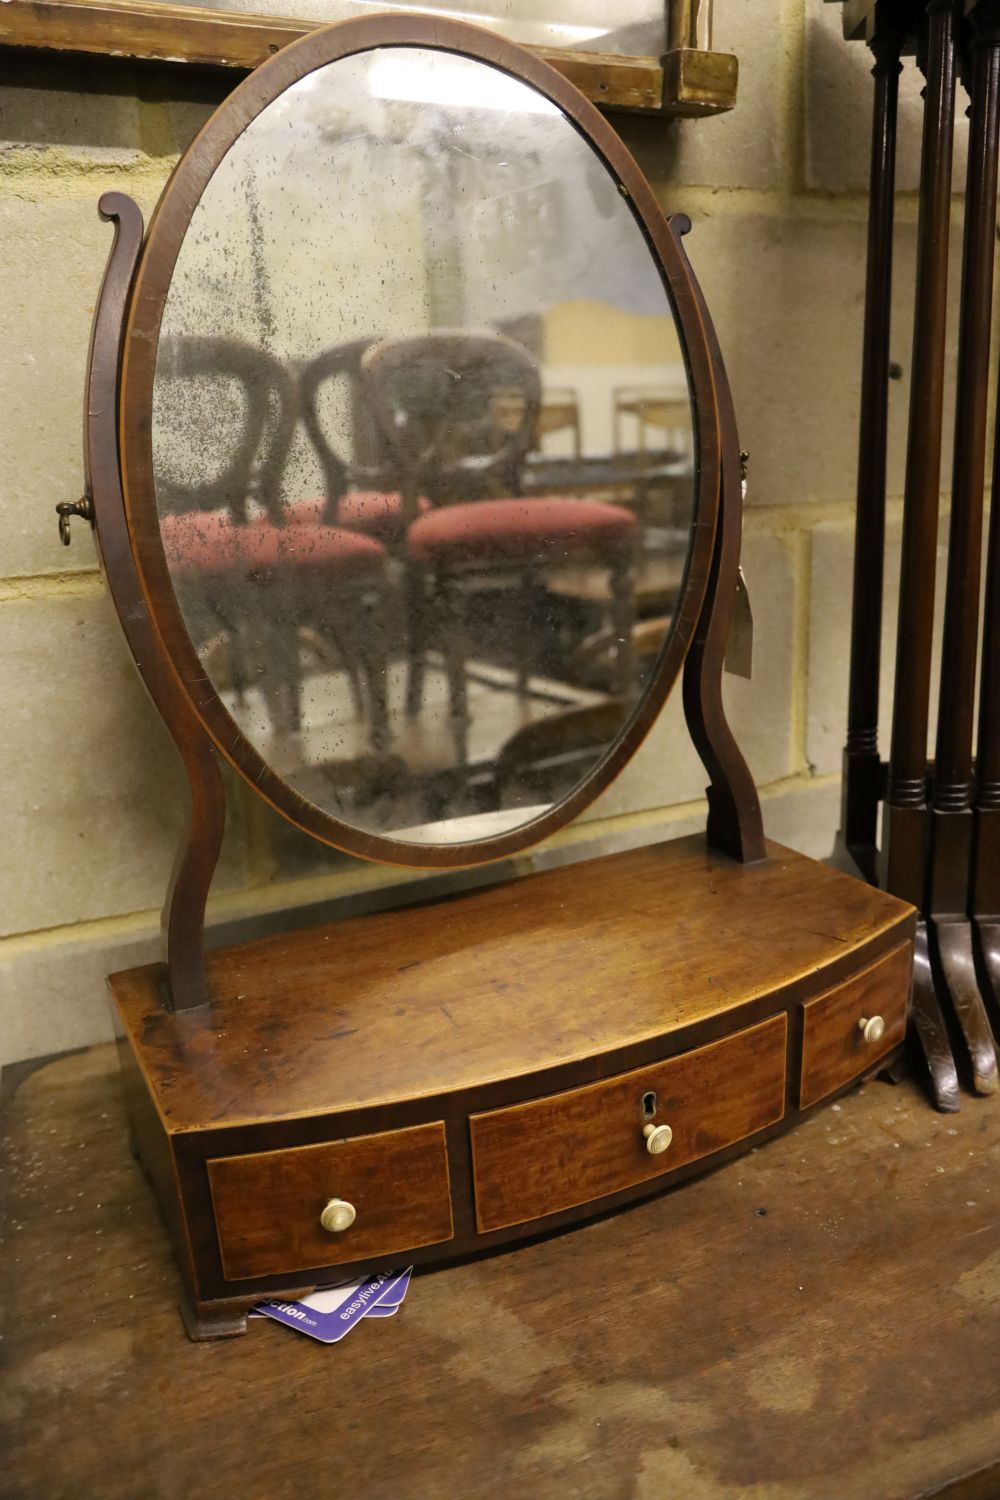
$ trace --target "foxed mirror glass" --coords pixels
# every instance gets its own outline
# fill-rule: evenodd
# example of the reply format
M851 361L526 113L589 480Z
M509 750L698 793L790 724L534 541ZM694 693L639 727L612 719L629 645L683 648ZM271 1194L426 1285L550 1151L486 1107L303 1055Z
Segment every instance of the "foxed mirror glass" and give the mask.
M408 844L455 844L515 829L540 818L595 770L631 720L670 638L691 552L699 473L693 403L673 306L642 226L614 175L568 117L535 88L478 59L418 46L385 46L341 57L304 75L253 118L218 164L190 217L165 295L155 366L151 446L155 499L171 586L208 682L255 751L306 802L355 829Z

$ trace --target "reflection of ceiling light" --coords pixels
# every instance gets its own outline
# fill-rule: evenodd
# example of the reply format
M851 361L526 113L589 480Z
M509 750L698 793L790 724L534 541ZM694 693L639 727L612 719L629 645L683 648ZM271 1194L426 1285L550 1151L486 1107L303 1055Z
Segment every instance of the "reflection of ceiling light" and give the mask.
M447 17L482 25L489 29L498 29L498 22L502 19L505 24L515 24L515 18L501 18L495 15L468 10L457 10L431 5L406 4L406 12ZM560 38L573 42L590 41L608 34L608 27L590 27L572 24L543 21L531 23L551 36L553 40ZM357 0L361 5L372 5L383 11L386 9L385 0Z
M371 95L379 99L499 111L507 113L560 114L557 106L518 80L488 65L474 64L463 58L436 53L431 61L425 51L415 54L403 49L379 52L370 69L368 82Z

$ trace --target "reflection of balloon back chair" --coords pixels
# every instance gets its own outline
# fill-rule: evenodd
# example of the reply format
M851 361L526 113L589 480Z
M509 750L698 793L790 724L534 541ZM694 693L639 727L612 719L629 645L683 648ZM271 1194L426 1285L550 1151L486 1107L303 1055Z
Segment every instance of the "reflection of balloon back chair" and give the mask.
M442 331L374 345L361 360L362 375L373 415L399 467L408 522L417 519L417 495L427 493L434 505L520 493L520 466L536 442L542 388L536 364L527 351L514 340L500 334Z
M535 424L535 446L532 453L542 457L544 438L569 432L572 458L579 462L582 452L582 444L579 399L575 390L568 387L549 387L541 393L538 412ZM517 392L505 395L500 391L493 400L494 413L499 422L520 423L522 402Z
M335 639L357 696L355 664L347 650L350 598L381 583L385 555L378 541L321 523L317 514L299 515L282 507L281 484L296 419L296 386L279 362L264 351L226 339L170 339L161 344L164 375L181 383L169 399L173 440L181 443L188 411L204 439L206 425L203 381L237 382L243 399L238 409L230 405L215 425L220 447L226 447L221 464L201 481L171 479L163 452L157 501L169 512L162 522L163 544L191 630L203 642L223 632L230 642L233 683L241 699L251 675L258 681L277 729L296 730L300 727L300 642L303 632ZM376 649L377 633L364 631L364 659L359 663L368 685L371 738L380 747L387 739L383 664ZM250 500L264 507L265 517L250 522Z
M402 498L392 465L378 462L378 449L385 446L380 432L373 424L359 392L361 359L372 341L365 339L331 348L302 366L299 375L299 398L302 417L324 475L325 522L369 535L390 546L398 543L405 529ZM320 393L328 383L340 379L346 387L346 404L352 437L353 459L349 465L332 445L321 421ZM427 500L417 500L418 508L428 509ZM359 461L358 449L367 450Z
M582 561L609 567L611 605L620 642L619 678L622 693L631 687L631 586L638 539L638 523L628 511L586 500L520 496L520 466L536 443L541 390L537 366L524 347L504 336L448 331L373 346L362 360L362 373L373 412L399 463L408 534L410 650L407 709L414 714L421 704L430 593L446 626L443 644L456 742L461 763L466 760L468 717L465 695L462 587L464 580L493 566L513 574L525 590L548 568L566 561ZM518 685L522 694L527 688L527 652L519 652ZM428 495L436 508L418 516L417 496Z
M259 501L272 521L281 522L280 487L297 418L297 400L294 382L278 360L261 349L224 337L172 337L161 339L157 353L157 379L166 382L170 395L156 417L167 427L167 441L158 445L157 503L161 513L224 509L237 525L247 522L249 501ZM182 461L186 451L199 451L206 430L204 382L238 387L242 410L229 409L220 420L216 407L216 431L225 426L226 450L223 463L211 473L200 472L194 479L181 478L179 462L170 463L169 443L176 445L175 460Z

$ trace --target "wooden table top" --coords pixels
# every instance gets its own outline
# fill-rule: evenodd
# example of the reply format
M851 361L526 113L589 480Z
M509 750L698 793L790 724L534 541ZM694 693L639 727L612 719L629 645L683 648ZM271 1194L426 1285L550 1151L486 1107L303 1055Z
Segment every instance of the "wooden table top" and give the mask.
M635 1064L621 1050L668 1032L683 1035L704 1020L753 1024L752 1002L828 969L865 942L902 940L908 907L876 889L773 843L768 861L746 866L708 850L701 834L485 887L447 900L312 927L214 951L207 956L213 1007L169 1013L157 1007L160 966L143 966L112 977L114 995L170 1129L193 1130L234 1123L234 1101L253 1101L253 1118L278 1117L359 1108L502 1080L608 1054L620 1072ZM707 931L720 933L712 953L704 953L697 939Z
M987 1500L1000 1494L1000 1099L966 1100L960 1115L935 1115L914 1086L869 1085L751 1154L653 1201L566 1234L481 1261L415 1276L406 1304L394 1319L366 1322L338 1346L324 1347L278 1324L254 1323L245 1339L192 1346L176 1314L177 1281L151 1192L129 1154L111 1046L5 1072L6 1376L0 1388L0 1497L11 1500L301 1500L349 1494L367 1500L484 1500L516 1494L530 1500L679 1500Z

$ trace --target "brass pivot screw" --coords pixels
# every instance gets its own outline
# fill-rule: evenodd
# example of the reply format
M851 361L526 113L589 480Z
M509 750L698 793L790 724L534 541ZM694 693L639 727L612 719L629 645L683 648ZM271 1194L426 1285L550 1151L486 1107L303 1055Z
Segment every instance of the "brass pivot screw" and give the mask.
M871 1018L861 1018L858 1022L858 1028L865 1042L871 1044L879 1042L885 1033L885 1022L881 1016L877 1015Z
M322 1212L320 1218L321 1225L324 1230L331 1233L340 1233L345 1231L353 1225L356 1219L356 1211L353 1205L346 1201L335 1198L331 1198L328 1202Z
M645 1138L647 1151L654 1155L663 1153L670 1146L672 1139L672 1130L670 1126L665 1124L659 1126L649 1123L643 1127L642 1133Z
M67 546L71 543L70 522L71 517L78 516L93 523L94 517L94 511L93 502L90 496L85 496L76 502L60 502L56 506L58 517L59 535L63 545Z

